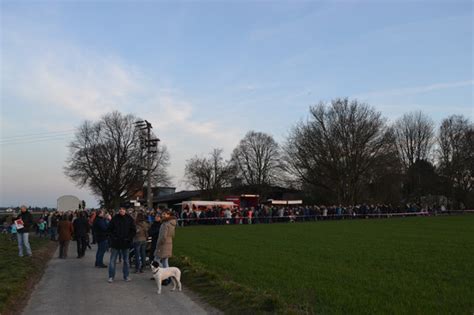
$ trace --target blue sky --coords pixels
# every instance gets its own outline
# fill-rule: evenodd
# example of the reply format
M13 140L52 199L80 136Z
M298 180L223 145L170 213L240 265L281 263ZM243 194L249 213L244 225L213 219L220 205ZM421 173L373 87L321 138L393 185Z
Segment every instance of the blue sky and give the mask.
M355 97L376 107L390 122L409 110L423 110L437 122L451 114L463 114L474 120L473 89L473 3L469 1L291 1L135 2L117 1L33 2L1 1L1 142L0 205L28 204L54 206L58 196L73 193L93 207L96 202L86 189L78 189L62 174L72 130L86 119L94 120L114 109L140 116L152 122L157 133L172 154L170 172L177 188L184 189L183 176L185 161L196 154L205 154L218 146L225 149L226 158L248 130L266 131L282 142L293 124L307 117L309 106L338 97ZM21 136L46 132L62 132L56 139Z

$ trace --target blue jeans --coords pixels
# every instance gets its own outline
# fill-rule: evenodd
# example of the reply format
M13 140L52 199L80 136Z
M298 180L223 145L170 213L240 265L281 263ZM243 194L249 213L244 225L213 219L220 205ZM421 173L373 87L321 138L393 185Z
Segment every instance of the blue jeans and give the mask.
M109 278L115 278L116 261L119 254L119 253L122 255L123 259L123 275L124 279L128 278L129 274L129 249L119 249L111 248L111 253L109 267L108 272L109 270Z
M167 268L169 267L168 258L164 258L160 259L161 265L162 263L163 268Z
M56 241L57 237L57 227L51 227L50 230L50 234L51 240L52 240Z
M31 248L29 242L29 233L17 233L18 246L19 250L19 256L22 257L23 257L23 246L25 246L28 257L29 256L33 255L32 254Z
M146 259L146 242L144 241L136 241L138 242L134 242L135 258L135 269L136 271L141 270L145 267Z
M108 241L106 240L97 243L98 246L96 254L95 266L102 266L104 265L103 260L103 258L108 246Z

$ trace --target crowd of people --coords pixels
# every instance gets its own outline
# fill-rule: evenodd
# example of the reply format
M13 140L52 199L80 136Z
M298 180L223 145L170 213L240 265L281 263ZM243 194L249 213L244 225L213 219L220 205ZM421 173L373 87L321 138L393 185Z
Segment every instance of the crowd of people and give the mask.
M154 209L150 210L130 208L130 209L121 208L117 212L103 209L84 211L49 212L45 211L35 220L25 206L21 206L19 214L8 217L3 224L4 230L11 234L11 239L18 241L19 256L32 256L31 247L29 243L29 233L34 231L38 237L59 241L59 258L64 259L68 257L69 241L74 240L77 246L77 258L84 257L86 250L91 248L91 244L97 244L95 267L109 269L109 280L113 281L117 260L124 263L123 267L124 279L128 278L129 259L135 263L135 273L143 272L147 264L155 259L161 261L164 266L168 266L168 260L172 252L172 241L175 226L204 225L256 224L355 218L387 217L397 215L429 215L446 212L445 206L425 207L418 204L409 204L395 207L391 205L381 204L373 205L361 204L346 206L339 205L325 206L308 205L280 206L260 205L256 207L243 208L235 207L231 209L218 207L208 208L187 208L177 211ZM104 254L110 251L110 262L108 266L104 263ZM163 225L164 220L167 224Z
M177 222L173 212L168 210L158 210L146 211L142 209L132 209L120 208L117 212L102 210L54 212L50 213L45 211L35 220L26 206L20 206L20 212L9 217L4 223L4 230L11 234L12 240L16 238L18 245L18 255L23 258L25 251L27 256L33 255L29 241L29 234L36 230L37 236L43 238L49 233L51 241L59 241L59 259L67 259L69 244L73 239L77 246L77 258L81 259L85 256L87 249L92 249L91 244L98 244L95 256L95 268L108 268L108 282L112 283L115 278L117 261L122 264L123 280L130 281L129 273L130 263L134 263L136 273L143 273L145 268L153 261L158 261L164 268L169 266L168 260L172 255L173 239ZM109 265L104 264L104 255L110 251ZM170 278L164 281L165 286L170 283Z
M339 205L324 206L326 205L284 206L275 206L261 205L256 207L227 209L215 207L209 209L201 208L184 209L179 214L179 222L181 226L204 224L210 225L214 224L218 225L223 224L252 224L322 220L352 218L365 218L387 216L401 214L411 215L409 214L428 215L446 211L445 206L440 206L428 207L417 204L410 204L395 207L389 204L379 204L373 205L362 204L345 206Z

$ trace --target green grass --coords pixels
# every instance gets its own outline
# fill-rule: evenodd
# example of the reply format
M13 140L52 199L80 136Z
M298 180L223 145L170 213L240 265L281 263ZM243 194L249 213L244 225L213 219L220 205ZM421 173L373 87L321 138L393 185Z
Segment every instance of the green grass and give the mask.
M33 257L18 257L18 249L16 241L10 241L9 235L0 234L0 314L7 310L9 305L13 303L12 298L19 298L15 303L21 305L27 302L24 300L25 294L29 293L30 287L34 282L33 280L39 278L50 256L51 251L54 250L54 244L46 239L41 239L31 236L34 233L30 233L30 242L33 253ZM18 305L14 307L18 308Z
M334 221L288 224L229 226L202 226L181 228L177 231L174 243L174 252L179 257L173 261L184 269L183 282L202 294L207 301L232 314L254 308L256 312L304 313L377 314L383 313L404 314L436 314L441 313L470 314L474 313L474 216L463 216ZM211 285L206 286L205 281L210 281Z

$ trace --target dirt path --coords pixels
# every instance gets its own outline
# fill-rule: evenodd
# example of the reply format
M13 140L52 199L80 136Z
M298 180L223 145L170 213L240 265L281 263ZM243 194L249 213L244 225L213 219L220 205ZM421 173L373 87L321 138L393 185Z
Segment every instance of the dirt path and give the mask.
M183 277L183 292L170 292L171 286L163 287L162 295L157 295L155 281L150 280L151 272L148 268L144 274L134 274L132 269L131 277L133 281L127 282L122 280L122 264L117 264L116 280L111 284L107 282L108 273L106 268L102 269L94 268L95 250L94 246L92 250L88 250L82 259L78 259L74 256L64 260L58 258L58 251L49 263L41 280L35 289L23 313L27 315L50 314L185 314L218 314L218 311L199 302L191 292L187 293L185 275ZM71 242L69 250L70 254L75 253L76 244ZM105 255L104 262L108 263L109 254Z

